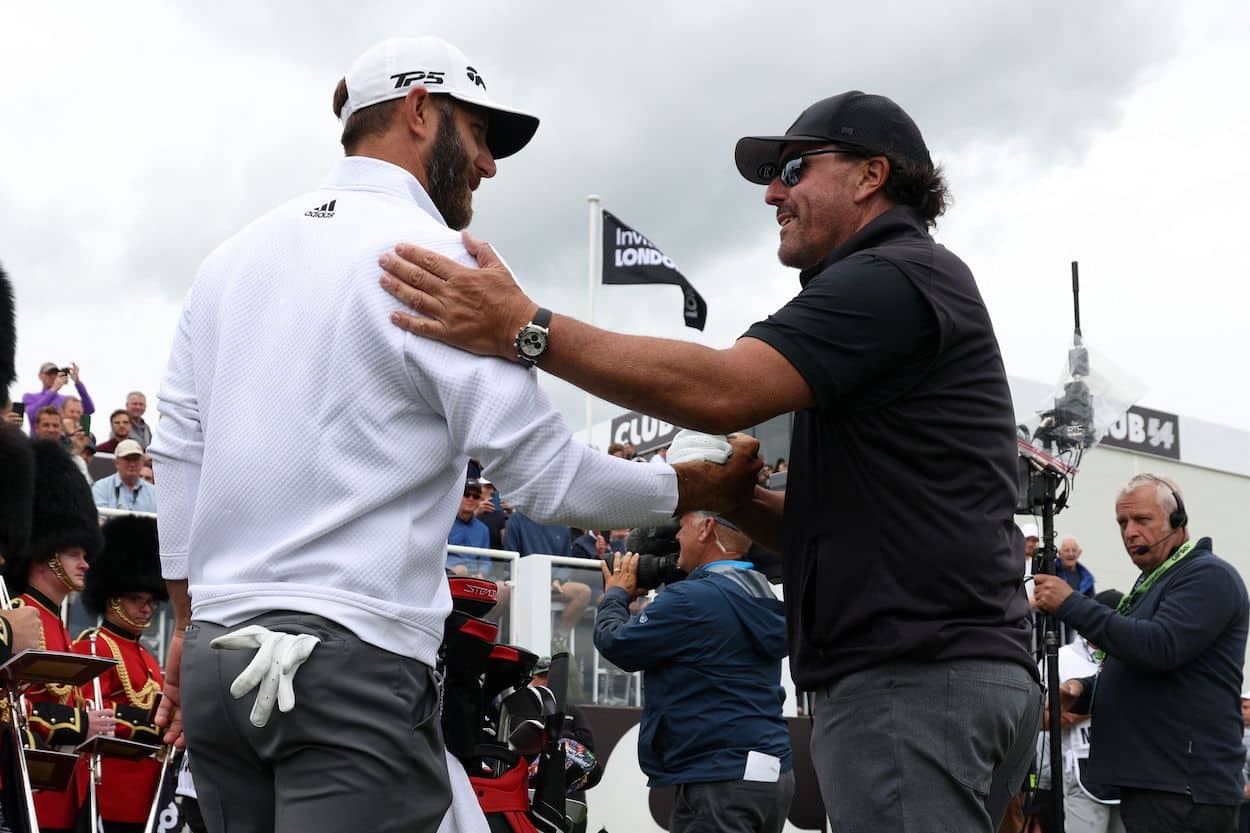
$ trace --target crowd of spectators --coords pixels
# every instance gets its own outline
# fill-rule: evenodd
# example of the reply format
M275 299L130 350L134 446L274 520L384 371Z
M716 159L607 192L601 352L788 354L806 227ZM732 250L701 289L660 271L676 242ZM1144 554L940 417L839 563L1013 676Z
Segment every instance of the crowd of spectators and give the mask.
M534 554L610 560L615 553L623 553L629 529L586 530L553 524L541 524L509 506L505 498L482 473L481 462L472 459L467 468L465 488L457 514L448 533L448 544L483 549L492 549L518 553L520 558ZM590 585L578 578L585 570L558 566L552 570L551 599L559 614L552 637L552 651L567 650L571 633L597 596ZM501 570L488 555L448 551L446 566L449 573L491 579L497 583L500 599L491 616L500 616L507 607L509 596ZM632 443L612 443L607 450L607 454L646 463L649 458L639 455ZM662 458L667 449L656 451Z
M61 443L92 488L97 507L148 512L157 512L155 478L147 449L152 439L152 428L145 422L146 396L138 390L127 393L124 406L111 412L109 437L103 442L98 442L91 429L95 404L82 379L76 362L64 367L46 361L39 369L40 390L26 393L4 416L5 422L20 426L25 419L31 439L47 439ZM97 454L112 454L114 473L104 473L101 466L92 466ZM61 392L72 383L75 394Z

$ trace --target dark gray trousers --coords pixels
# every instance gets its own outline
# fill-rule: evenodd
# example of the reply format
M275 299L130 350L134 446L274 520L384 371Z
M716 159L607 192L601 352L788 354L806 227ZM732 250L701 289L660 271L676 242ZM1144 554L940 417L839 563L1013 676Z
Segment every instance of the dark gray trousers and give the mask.
M439 716L437 687L430 667L365 643L340 625L318 616L281 611L254 618L233 628L193 621L185 636L182 670L183 719L188 746L194 757L199 806L209 833L342 833L348 831L423 833L436 831L451 800ZM275 707L267 726L258 729L248 721L256 690L235 701L228 691L232 681L248 664L255 652L211 649L212 638L253 623L275 631L309 633L322 639L294 677L295 709L284 715Z
M739 780L678 785L668 833L782 833L795 788L793 771L782 774L776 783Z
M1125 829L1130 833L1236 833L1238 806L1232 805L1196 804L1189 795L1152 790L1122 788L1121 813Z
M942 662L894 662L851 674L817 694L811 743L812 759L833 833L994 833L1012 796L1022 787L1033 753L1041 718L1042 697L1039 686L1023 666L1006 661L958 660Z

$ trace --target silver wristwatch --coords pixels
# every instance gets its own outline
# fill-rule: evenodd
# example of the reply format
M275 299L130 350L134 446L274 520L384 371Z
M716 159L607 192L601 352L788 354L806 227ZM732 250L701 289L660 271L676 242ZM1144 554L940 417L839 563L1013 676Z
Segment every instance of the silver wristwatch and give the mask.
M552 314L550 310L543 308L539 308L530 322L519 329L515 341L517 361L524 367L530 368L535 366L548 349L549 345L549 327Z

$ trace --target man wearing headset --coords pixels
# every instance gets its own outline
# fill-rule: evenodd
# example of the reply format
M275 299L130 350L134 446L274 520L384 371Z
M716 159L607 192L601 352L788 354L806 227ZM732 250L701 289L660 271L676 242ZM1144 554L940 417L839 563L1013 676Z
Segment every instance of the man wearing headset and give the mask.
M1122 788L1121 814L1128 833L1183 831L1233 833L1242 794L1243 753L1238 702L1250 611L1246 588L1236 569L1213 554L1211 538L1190 539L1189 520L1179 487L1165 478L1143 473L1132 478L1116 496L1116 517L1125 549L1142 575L1114 611L1074 591L1062 578L1046 575L1035 576L1034 605L1056 615L1106 652L1099 675L1065 681L1060 688L1064 711L1092 715L1097 729L1092 738L1088 772L1091 780Z

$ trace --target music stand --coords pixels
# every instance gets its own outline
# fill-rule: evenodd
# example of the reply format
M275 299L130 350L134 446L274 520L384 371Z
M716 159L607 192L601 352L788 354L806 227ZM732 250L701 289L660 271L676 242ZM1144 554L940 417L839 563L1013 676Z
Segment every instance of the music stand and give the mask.
M75 752L82 754L97 754L101 756L126 760L139 760L152 755L159 750L159 746L132 740L103 735L95 735L75 748Z
M19 653L0 666L0 677L7 683L44 684L55 684L81 686L117 664L115 659L68 652L28 649Z
M54 684L80 686L117 664L117 660L67 652L28 649L19 653L0 666L0 680L9 691L10 701L16 703L19 688L35 684ZM68 787L79 759L77 754L44 749L22 747L32 789L63 791ZM20 718L24 724L27 716L22 712ZM13 708L14 715L18 715L18 710Z

